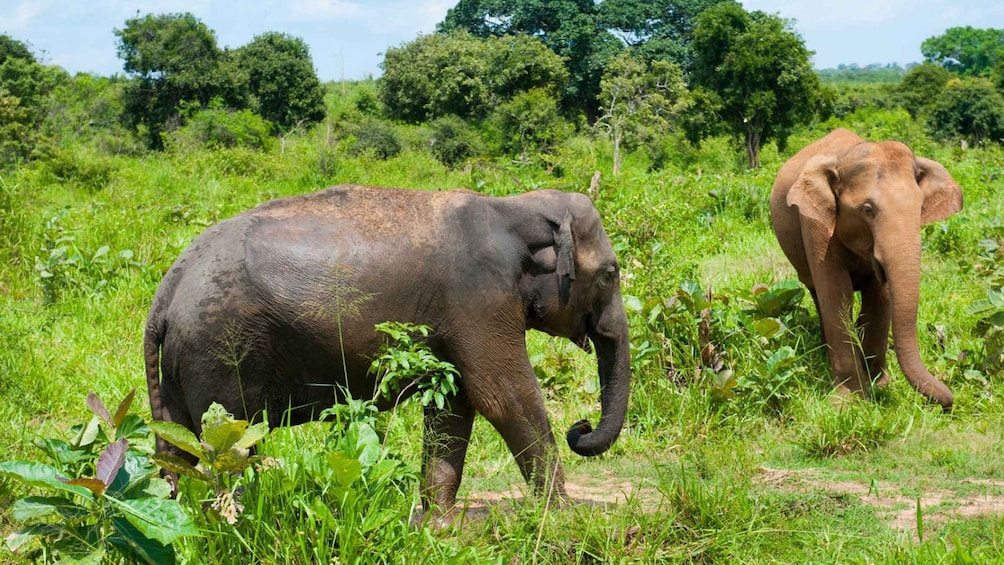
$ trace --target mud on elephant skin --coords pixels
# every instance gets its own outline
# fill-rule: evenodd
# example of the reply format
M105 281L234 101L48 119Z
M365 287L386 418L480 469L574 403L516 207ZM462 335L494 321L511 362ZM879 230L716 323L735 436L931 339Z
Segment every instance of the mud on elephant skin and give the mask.
M154 419L179 423L199 434L200 416L214 401L241 418L260 419L266 411L271 426L309 421L349 392L355 398L371 398L378 387L366 370L381 341L373 325L389 320L428 325L435 331L428 343L436 355L458 367L460 392L442 409L426 409L421 493L424 507L439 524L451 519L475 414L481 413L502 436L526 479L538 495L565 497L563 472L539 387L526 352L525 332L532 328L569 339L596 352L602 413L595 430L585 420L574 425L566 437L572 450L585 456L601 454L615 442L623 425L629 394L630 364L627 322L620 291L618 261L595 208L586 195L543 190L498 199L466 191L426 191L343 185L310 194L271 201L207 229L174 263L157 289L146 324L145 353L147 382ZM158 440L158 450L176 452L169 444Z
M836 392L868 396L872 382L884 382L890 325L899 364L912 387L947 410L954 404L952 392L927 370L920 357L916 330L921 268L921 226L946 218L962 209L963 201L960 187L944 167L935 161L915 156L909 147L897 141L868 142L846 129L837 129L801 150L781 167L770 197L771 220L778 241L802 283L808 287L819 312L823 338L828 347ZM855 292L861 293L860 313L853 327L849 328Z

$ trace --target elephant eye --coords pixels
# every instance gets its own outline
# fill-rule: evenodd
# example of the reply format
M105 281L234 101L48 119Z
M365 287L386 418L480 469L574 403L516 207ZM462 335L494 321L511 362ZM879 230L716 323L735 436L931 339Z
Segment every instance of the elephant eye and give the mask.
M597 279L597 283L601 288L605 288L611 284L615 280L617 273L617 267L610 265L599 273Z
M875 211L873 206L871 202L866 202L862 207L863 213L870 217L875 217Z

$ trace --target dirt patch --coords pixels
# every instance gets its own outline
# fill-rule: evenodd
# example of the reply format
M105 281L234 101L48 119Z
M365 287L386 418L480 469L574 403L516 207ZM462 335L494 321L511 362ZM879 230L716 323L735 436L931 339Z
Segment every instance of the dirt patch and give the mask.
M954 490L943 488L924 490L918 498L897 494L900 486L889 483L833 480L825 478L816 470L774 469L763 467L757 481L762 484L791 492L802 492L812 490L820 490L835 496L855 496L864 504L875 507L888 516L890 528L910 533L917 540L918 504L925 530L937 529L939 525L956 518L1004 515L1004 480L968 478L958 482L960 488L966 485L978 485L986 487L984 493L963 495Z

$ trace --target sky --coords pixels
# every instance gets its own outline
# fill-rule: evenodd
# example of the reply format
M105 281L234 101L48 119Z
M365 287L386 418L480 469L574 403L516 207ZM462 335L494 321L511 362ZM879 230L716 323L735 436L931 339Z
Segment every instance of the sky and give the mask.
M457 0L44 0L0 0L0 31L27 43L45 63L59 65L71 73L87 72L105 76L123 72L121 60L117 58L114 30L136 15L191 12L215 32L219 46L235 48L247 43L259 34L273 30L302 38L309 46L319 78L323 81L379 76L383 51L432 32ZM740 0L747 10L759 10L793 20L793 26L814 53L813 64L817 69L834 68L841 64L905 64L923 61L919 45L927 38L943 34L949 27L1004 28L1004 0Z

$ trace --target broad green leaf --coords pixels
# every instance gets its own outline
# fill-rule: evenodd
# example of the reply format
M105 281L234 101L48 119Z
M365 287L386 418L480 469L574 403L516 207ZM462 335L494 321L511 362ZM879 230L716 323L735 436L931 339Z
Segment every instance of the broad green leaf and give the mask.
M80 429L80 433L73 439L73 445L77 447L87 447L94 443L100 432L100 421L98 416L93 416L88 423Z
M108 541L119 549L119 551L129 557L128 561L132 563L145 563L149 565L170 565L175 563L175 552L173 546L169 544L162 544L144 534L126 519L121 517L114 517L112 523L116 535L109 536Z
M264 438L268 434L269 430L267 422L260 422L248 427L236 444L237 447L247 449L252 447Z
M210 424L204 424L202 432L202 440L213 448L218 453L222 453L228 450L236 443L240 440L248 426L248 422L243 420L229 420L227 421L215 421Z
M326 456L326 460L329 467L333 472L338 481L343 487L347 487L362 476L362 464L356 459L341 451L335 451L330 453Z
M165 471L198 479L205 480L205 474L187 461L177 456L164 453L155 453L150 458Z
M61 497L47 497L31 496L14 501L12 517L16 520L25 521L50 515L57 514L66 519L72 520L80 518L88 513L87 509L74 503L70 499Z
M625 310L630 312L641 313L643 310L643 306L641 300L634 296L630 295L623 295L623 301Z
M91 262L107 254L110 250L109 246L105 245L101 245L98 249L94 254L91 259Z
M35 524L15 531L8 536L5 541L5 547L10 551L15 553L26 543L37 537L43 537L56 536L64 532L64 528L57 524Z
M125 438L134 438L132 439L146 438L149 434L151 430L147 425L144 419L134 414L126 414L123 418L121 422L116 428L116 439Z
M142 492L146 495L158 498L169 498L172 494L172 488L169 482L163 478L155 477L149 479L145 487Z
M171 499L148 498L129 500L121 500L105 497L122 511L128 521L147 538L153 539L166 546L181 537L200 535L191 518L184 510L177 500Z
M57 469L41 463L17 461L0 462L0 474L4 474L36 487L47 488L78 495L93 499L91 491L86 488L68 483L60 477Z
M753 325L759 336L768 339L772 339L783 334L786 328L784 324L779 320L775 318L762 318L754 321Z
M148 425L156 434L169 443L196 457L203 459L206 454L199 441L193 433L185 427L173 422L151 421Z

